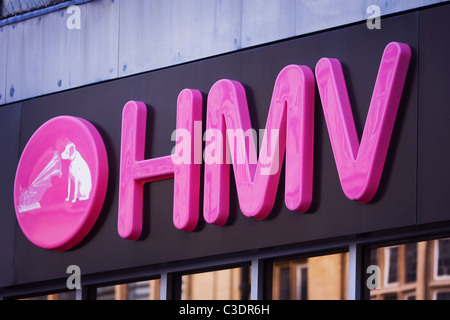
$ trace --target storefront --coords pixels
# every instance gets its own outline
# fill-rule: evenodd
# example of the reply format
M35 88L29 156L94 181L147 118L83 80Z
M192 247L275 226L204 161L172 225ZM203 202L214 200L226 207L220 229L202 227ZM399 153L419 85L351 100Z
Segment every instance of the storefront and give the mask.
M446 201L450 190L449 149L450 127L448 62L450 5L446 4L383 16L382 28L370 34L365 21L134 75L15 102L0 107L1 169L0 191L0 298L12 299L70 292L82 300L100 297L106 286L119 285L114 294L133 292L123 284L150 281L151 298L300 299L304 298L359 299L429 299L448 298L450 287L449 251L450 215ZM248 150L240 164L236 150L231 164L216 154L226 150L227 140L207 135L210 128L222 133L226 129L255 130L243 140L250 145L255 131L257 147L264 144L260 130L277 132L266 159L258 152L260 165L252 164ZM196 293L198 273L227 269L227 295L220 295L220 282L216 273L206 283L217 283L209 296ZM81 276L80 288L68 289L69 266L77 266ZM266 168L269 172L257 181L251 172ZM274 165L276 152L282 161ZM182 159L176 164L173 154Z

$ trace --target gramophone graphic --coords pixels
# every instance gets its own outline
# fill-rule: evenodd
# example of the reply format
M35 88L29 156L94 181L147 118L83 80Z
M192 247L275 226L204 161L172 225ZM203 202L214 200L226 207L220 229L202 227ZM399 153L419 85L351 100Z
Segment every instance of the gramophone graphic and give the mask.
M23 190L20 186L20 193L18 210L21 213L41 208L40 202L44 194L52 185L51 178L57 175L60 179L62 175L62 169L61 158L58 152L54 151L53 157L46 166L34 180L28 188L29 189Z
M72 202L88 200L92 187L92 183L90 171L86 162L76 148L75 144L68 142L64 150L60 155L58 151L54 151L53 157L33 181L29 187L24 191L20 185L20 192L18 209L19 213L35 210L41 208L40 202L45 193L53 186L52 181L52 177L56 177L62 178L62 160L70 161L67 185L67 195L66 202L70 201Z

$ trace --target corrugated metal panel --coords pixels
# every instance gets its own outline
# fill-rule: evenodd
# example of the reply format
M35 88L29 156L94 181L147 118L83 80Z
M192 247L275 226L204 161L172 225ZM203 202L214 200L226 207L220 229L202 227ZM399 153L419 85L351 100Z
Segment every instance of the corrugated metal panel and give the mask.
M6 98L7 103L61 90L70 87L67 81L68 67L68 63L65 46L67 29L65 21L59 12L55 12L44 16L19 22L5 27L8 32L7 90L9 88L9 93Z
M349 0L342 1L334 0L286 0L282 1L274 0L243 0L243 7L242 46L247 47L294 36L305 34L368 19L371 13L367 13L367 7L374 5L379 6L381 15L386 15L432 4L447 1L447 0Z
M103 0L85 4L81 7L87 8L87 17L86 21L82 23L82 27L80 31L83 33L85 49L81 48L83 54L87 54L86 59L85 71L86 83L96 82L115 78L118 76L117 67L118 60L119 30L119 12L120 2L112 0Z
M119 75L123 76L184 62L238 49L241 47L240 39L241 27L241 0L215 1L206 0L198 1L151 1L129 0L121 2L120 15L120 40Z
M67 20L73 18L73 13L64 9L1 27L0 38L0 104L2 104L114 78L130 75L248 47L307 33L367 19L369 15L366 10L369 5L378 5L383 15L444 1L440 0L348 0L344 2L335 0L188 0L98 0L78 5L81 20L80 29L67 28Z
M4 27L4 38L7 42L7 50L6 77L6 103L14 101L21 100L24 96L24 84L23 75L24 63L23 59L25 47L24 40L24 26L23 22L18 24L10 25Z
M243 10L242 14L243 18L242 33L242 46L246 47L290 37L295 35L296 17L296 0L290 0L281 1L271 0L262 0L256 2L252 0L243 0Z
M119 3L109 1L96 1L95 5L85 4L79 6L81 22L80 29L69 29L66 22L74 14L66 9L3 27L4 31L7 35L8 49L7 74L7 89L9 93L6 97L7 103L100 81L116 78L118 74L117 70L118 54L118 29Z
M58 62L60 64L65 64L65 68L59 67L61 73L59 77L56 81L61 85L61 89L80 86L87 83L86 69L87 61L89 54L89 50L87 46L86 35L87 30L86 26L87 22L87 5L79 5L80 15L80 29L67 29L67 23L68 19L73 19L73 15L72 11L62 10L57 13L60 18L59 26L58 27L63 33L60 40L63 59Z

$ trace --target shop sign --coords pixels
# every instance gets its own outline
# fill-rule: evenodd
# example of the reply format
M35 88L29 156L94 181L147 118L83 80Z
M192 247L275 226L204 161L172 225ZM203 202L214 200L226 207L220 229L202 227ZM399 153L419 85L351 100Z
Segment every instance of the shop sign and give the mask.
M226 224L229 208L230 164L233 168L240 208L244 215L259 220L265 219L273 208L283 160L286 153L285 205L292 211L307 212L312 201L315 87L317 83L336 165L343 191L349 199L365 203L371 200L378 188L411 56L410 46L402 43L392 42L386 46L381 61L362 137L360 142L357 135L341 65L338 59L323 58L318 61L314 74L308 66L290 65L281 70L276 80L265 129L262 134L259 158L256 151L255 133L252 129L244 87L237 81L223 79L216 82L209 91L206 114L206 131L202 134L202 95L198 90L186 89L179 94L177 105L177 126L174 134L175 146L171 155L145 160L146 105L142 102L130 101L123 108L119 190L118 233L123 239L138 240L142 230L143 185L147 182L170 178L174 179L173 224L180 230L193 231L198 224L201 167L204 162L204 191L203 216L206 222L220 226ZM17 170L14 191L16 215L23 232L35 245L52 250L67 250L83 239L93 226L103 205L108 179L108 162L103 141L93 125L86 120L68 116L50 119L36 131L23 151Z

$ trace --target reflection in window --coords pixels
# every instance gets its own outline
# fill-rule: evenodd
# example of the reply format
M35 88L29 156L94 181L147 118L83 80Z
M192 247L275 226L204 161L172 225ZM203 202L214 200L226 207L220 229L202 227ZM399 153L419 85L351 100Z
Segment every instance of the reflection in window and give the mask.
M297 265L297 299L300 300L307 300L308 298L307 293L308 275L308 271L307 264Z
M77 291L73 290L71 291L56 293L48 295L36 296L23 299L24 300L76 300L76 292Z
M143 281L139 282L133 283L128 284L128 291L127 295L128 300L149 300L150 294L150 286L149 281Z
M97 300L159 300L160 284L160 279L155 279L157 280L144 281L115 285L111 286L97 287Z
M378 250L374 249L370 251L370 265L378 265L378 260L377 251Z
M116 286L107 286L105 287L101 287L97 288L97 300L115 300L115 292Z
M282 267L284 268L280 268L279 277L279 298L282 300L289 300L291 297L291 274L290 276L291 271L289 267Z
M288 263L275 264L276 266L274 283L277 291L275 298L281 300L308 300L308 267L307 263L304 263L304 260L300 260L301 261L287 262Z
M442 299L450 299L450 238L443 238L434 240L415 242L410 242L394 246L373 248L370 253L370 263L376 262L378 266L384 264L384 268L380 269L381 288L370 290L370 299L379 299L421 300Z
M405 264L406 262L405 269L405 274L406 272L405 278L405 282L408 283L415 282L416 280L417 264L417 243L410 243L405 245Z
M245 300L249 299L250 289L250 282L249 271L250 267L238 268L226 269L195 274L183 275L181 279L182 282L181 295L182 300Z
M386 254L385 263L386 281L386 285L391 285L397 283L397 278L398 256L398 249L400 249L396 246L394 247L390 247L385 250Z
M273 271L272 298L275 300L314 300L318 299L323 300L327 299L332 300L336 300L347 299L348 283L348 253L340 253L338 254L326 255L294 260L275 262L273 265Z
M397 294L395 293L388 293L390 294L386 294L384 298L384 300L397 300Z

